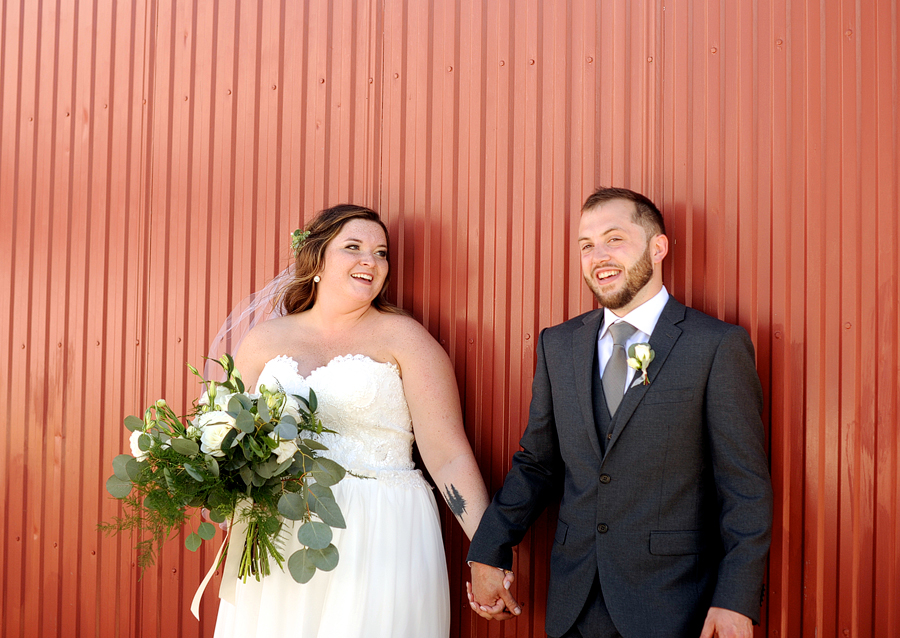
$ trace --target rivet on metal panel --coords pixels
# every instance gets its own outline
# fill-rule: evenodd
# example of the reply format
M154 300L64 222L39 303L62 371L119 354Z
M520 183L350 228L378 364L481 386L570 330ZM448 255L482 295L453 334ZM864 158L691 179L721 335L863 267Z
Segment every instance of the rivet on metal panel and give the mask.
M277 85L273 84L272 86L272 90L276 90L277 89Z
M320 84L324 84L325 83L325 79L324 78L320 78L319 82Z
M28 119L29 122L33 122L33 117L29 117L29 121Z
M138 340L140 339L136 340L136 346L139 346L140 344L140 340Z
M184 96L184 101L188 101L188 96Z
M843 628L843 635L846 636L850 636L850 630L845 628L844 630Z
M91 555L96 555L96 551L94 550L92 550L91 553Z
M593 62L593 58L592 56L588 56L586 60L587 60L588 63L592 63Z
M177 569L175 568L173 568L172 571L173 574L177 573Z
M104 109L107 109L108 108L108 104L104 104Z
M716 54L717 53L717 49L716 47L712 47L710 50L710 51L712 54Z
M469 338L471 339L468 339L468 343L471 344L475 343L473 338Z
M453 67L452 66L448 66L447 68L447 72L451 72L453 71Z
M58 547L58 543L54 542L56 543L53 543L53 547L56 548Z
M374 82L373 78L370 77L368 80L368 83L371 84Z
M774 334L774 335L776 339L780 339L782 338L782 334L780 331L776 331Z
M845 31L845 35L847 36L851 36L853 32L851 32L853 31L849 29Z
M66 117L70 117L70 113L68 112L66 112Z
M529 65L533 65L535 64L535 60L533 59L529 59Z
M102 343L98 340L97 342L96 340L96 346L100 346L101 344Z
M504 60L500 60L499 63L500 67L505 66L505 62Z
M228 89L226 93L228 94L226 95L230 95L232 94L232 90L230 89Z
M142 100L142 103L146 105L147 104L147 100L146 98Z
M58 342L58 348L61 348L62 347L62 343L60 342Z
M648 63L652 63L653 61L653 57L648 57L647 60Z
M177 343L181 343L182 339L181 337L178 337L176 341Z
M850 329L852 326L853 325L849 322L847 322L844 324L844 328L846 329Z
M26 347L26 345L24 344L22 344L21 349L25 349Z
M395 73L394 76L395 79L399 79L400 76L399 73Z
M776 40L776 45L778 46L782 46L783 44L783 40L779 38L779 39Z
M525 341L530 340L531 336L530 333L526 333L525 336Z

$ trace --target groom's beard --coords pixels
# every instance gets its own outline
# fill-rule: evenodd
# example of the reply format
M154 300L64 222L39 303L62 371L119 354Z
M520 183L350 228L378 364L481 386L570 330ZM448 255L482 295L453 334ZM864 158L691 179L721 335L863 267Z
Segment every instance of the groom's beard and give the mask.
M643 287L649 283L653 274L653 268L649 242L643 254L631 268L625 269L626 275L624 285L619 291L610 293L601 293L600 285L593 277L585 276L585 280L601 306L613 310L621 308L629 304Z

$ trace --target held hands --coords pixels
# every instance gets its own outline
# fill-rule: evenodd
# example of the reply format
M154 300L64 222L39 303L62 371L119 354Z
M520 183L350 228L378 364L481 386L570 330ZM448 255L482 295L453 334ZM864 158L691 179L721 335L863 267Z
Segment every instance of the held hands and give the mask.
M753 632L751 619L737 612L717 607L710 607L701 633L700 638L752 638Z
M471 565L472 583L467 582L467 594L470 606L477 614L489 620L505 620L521 614L521 607L509 591L510 586L514 581L514 576L512 572L505 572L501 569L473 561Z

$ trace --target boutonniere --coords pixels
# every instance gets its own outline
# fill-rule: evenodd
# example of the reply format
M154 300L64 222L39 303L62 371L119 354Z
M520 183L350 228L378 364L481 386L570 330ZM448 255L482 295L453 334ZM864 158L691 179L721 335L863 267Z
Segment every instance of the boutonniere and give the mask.
M655 357L655 353L648 343L637 343L630 346L628 352L628 357L627 362L628 366L642 373L643 384L648 386L649 382L647 374L647 369L650 363Z

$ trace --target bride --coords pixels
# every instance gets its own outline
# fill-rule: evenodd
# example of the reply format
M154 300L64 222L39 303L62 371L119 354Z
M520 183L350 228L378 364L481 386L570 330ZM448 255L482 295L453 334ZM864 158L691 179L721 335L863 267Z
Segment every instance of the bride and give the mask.
M467 536L471 538L488 503L486 490L464 431L456 382L449 358L424 327L384 299L389 274L387 230L376 212L356 205L341 205L322 211L308 227L308 235L296 252L293 277L282 295L283 315L255 326L241 343L235 359L247 387L280 384L288 393L307 394L310 388L316 392L322 424L338 434L322 436L328 455L351 472L333 489L346 521L346 529L334 529L340 562L332 572L318 571L308 584L299 584L277 567L260 581L238 582L234 602L221 601L215 637L370 638L446 638L449 633L449 588L437 507L431 486L413 466L411 450L414 437L431 477ZM289 521L284 557L300 547Z

